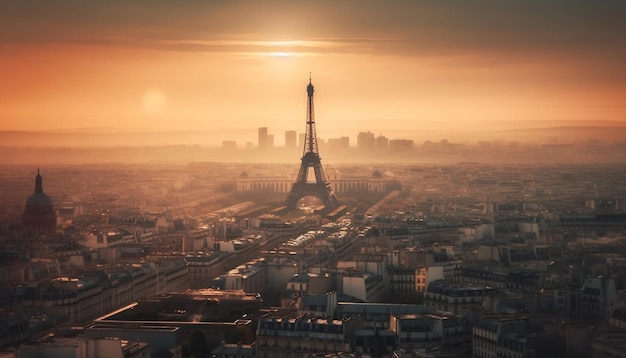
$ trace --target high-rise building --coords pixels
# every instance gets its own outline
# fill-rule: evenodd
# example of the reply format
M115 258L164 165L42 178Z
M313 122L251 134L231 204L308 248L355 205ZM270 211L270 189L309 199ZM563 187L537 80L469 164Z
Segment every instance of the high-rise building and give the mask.
M285 132L285 147L288 148L296 148L297 146L297 132L293 130L290 130Z
M266 127L260 127L258 130L258 145L259 149L263 149L267 148L268 144L268 128Z
M375 144L375 148L376 152L384 152L388 150L389 148L389 142L388 138L382 135L378 135L380 136L376 137Z
M349 137L341 137L339 138L332 138L328 139L327 143L328 149L331 152L335 153L349 150Z
M375 137L374 133L372 133L368 131L369 132L362 132L358 133L357 138L357 147L359 151L369 152L373 152L375 148Z
M389 141L389 150L392 151L396 152L401 151L408 151L413 149L413 140L405 139L394 139Z

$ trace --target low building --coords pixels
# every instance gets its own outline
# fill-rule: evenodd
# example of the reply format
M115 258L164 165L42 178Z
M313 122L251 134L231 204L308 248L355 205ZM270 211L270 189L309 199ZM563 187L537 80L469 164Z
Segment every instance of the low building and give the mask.
M261 357L284 358L299 358L308 353L316 353L351 352L351 338L355 330L362 328L355 320L336 320L316 318L310 318L291 311L282 309L271 312L260 318L257 331L257 355Z
M26 321L23 317L16 315L4 315L0 317L0 350L25 341L29 339L31 334L28 321Z
M445 278L444 273L444 266L419 267L415 268L403 266L387 266L387 276L389 279L390 290L395 298L401 298L410 299L416 297L416 294L424 295L429 283L437 280L441 280Z
M416 269L411 267L397 266L387 266L387 275L389 279L389 288L394 297L401 299L413 298L417 290L416 285L417 281L416 274Z
M435 310L439 310L451 312L455 314L459 314L461 308L479 308L485 297L493 294L497 291L490 287L465 284L461 284L443 280L438 280L430 283L425 294L424 301L425 305Z
M334 290L325 294L308 294L301 298L299 302L298 309L300 313L309 317L324 318L333 318L335 310L337 306L337 294Z
M335 316L341 320L351 319L358 320L363 322L363 327L367 329L389 329L391 317L395 315L424 314L430 311L425 305L403 304L369 303L338 302Z
M477 325L473 327L473 357L492 358L500 357L521 358L550 357L559 357L572 356L567 350L565 335L544 332L537 321L533 321L529 317L516 315L500 315L498 316L488 316L481 318Z
M365 302L380 302L384 299L385 287L382 276L373 274L368 272L363 272L351 270L347 270L342 277L343 294L357 298Z
M406 349L414 349L419 348L429 350L438 349L441 354L465 356L469 355L471 351L471 334L469 322L463 316L459 316L446 312L431 312L423 314L392 315L389 328L399 336L399 347Z
M112 337L102 338L89 338L81 337L79 338L54 338L19 346L16 352L16 356L20 358L43 358L52 357L75 358L151 358L150 346L146 343Z
M590 321L608 321L610 318L617 303L617 294L614 278L596 277L598 278L586 278L582 288L560 288L554 290L555 306L558 313L564 316L576 319L582 319Z
M285 290L286 295L284 297L281 301L281 307L288 307L296 302L300 298L304 297L307 293L310 280L309 273L306 271L302 271L290 277L287 283Z
M256 358L256 343L253 344L222 344L216 348L211 351L211 358Z
M351 345L352 351L363 356L381 356L379 355L390 356L398 349L398 337L394 331L387 329L377 330L364 329L360 330L356 330L352 336Z
M134 339L146 343L150 346L151 358L162 357L183 358L183 349L182 345L183 337L182 328L175 326L161 323L157 324L145 322L137 323L105 322L97 322L89 325L85 331L85 336L89 339L97 341L105 339L109 337L116 337L122 340L129 340Z
M162 260L124 266L112 266L107 268L86 270L76 275L58 277L47 282L41 282L37 288L27 288L22 302L24 306L40 309L48 314L63 317L73 324L83 324L114 309L149 296L174 291L182 292L189 287L187 268L182 260Z
M185 255L185 263L187 267L189 275L189 287L194 288L211 287L214 278L221 274L220 270L222 267L220 260L223 256L217 252L197 252L195 253L189 253Z
M266 266L263 260L258 260L241 265L229 271L225 277L225 289L230 290L242 290L249 293L255 293L262 292L267 284L268 279Z
M509 275L499 267L490 267L482 268L466 267L462 268L459 281L463 283L482 285L497 288L507 288Z
M252 344L255 340L255 323L252 319L258 315L262 302L260 295L247 294L242 291L204 289L200 290L189 290L184 293L179 293L154 296L101 317L85 328L86 336L95 338L112 336L127 339L136 339L150 344L153 355L168 352L175 356L188 356L192 354L207 354L223 343L233 343Z
M473 357L482 358L494 358L504 356L514 358L524 358L528 356L529 351L526 345L525 337L532 332L530 321L527 317L504 318L495 316L496 317L485 317L480 320L477 326L473 327Z

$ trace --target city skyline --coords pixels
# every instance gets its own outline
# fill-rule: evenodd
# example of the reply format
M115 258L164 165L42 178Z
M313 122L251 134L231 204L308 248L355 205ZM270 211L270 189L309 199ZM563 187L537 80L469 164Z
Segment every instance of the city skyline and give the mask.
M626 58L623 44L626 30L620 16L626 5L618 2L588 3L580 1L537 4L517 1L504 4L495 2L433 4L424 2L386 3L374 1L316 2L194 2L181 6L163 1L154 2L90 4L78 7L69 2L8 1L1 4L0 73L4 81L0 89L0 131L21 131L114 133L190 131L214 133L220 140L252 141L259 127L272 128L279 144L286 130L304 131L300 126L305 116L303 85L312 71L318 102L319 137L334 138L370 131L390 137L416 139L417 133L433 133L429 140L483 139L475 133L531 128L572 127L625 127L626 80L622 64ZM22 144L34 145L29 138Z
M5 358L74 357L263 357L296 358L305 356L438 357L626 357L626 57L626 2L454 0L444 2L364 0L195 0L79 1L0 0L0 223L0 356Z

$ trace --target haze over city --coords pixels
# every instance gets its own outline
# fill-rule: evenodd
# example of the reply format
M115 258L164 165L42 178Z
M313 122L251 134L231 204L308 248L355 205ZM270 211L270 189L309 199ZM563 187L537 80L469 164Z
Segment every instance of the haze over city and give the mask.
M625 1L365 0L274 0L0 1L0 358L233 358L497 358L626 358L626 13Z
M257 127L270 127L281 146L283 130L304 131L305 106L304 87L311 72L316 88L318 135L323 138L349 136L353 144L359 131L370 131L392 138L464 142L501 140L567 143L592 139L623 143L626 123L626 26L623 21L626 5L622 2L553 1L546 3L519 1L392 2L352 0L336 1L194 1L183 4L169 1L113 1L80 4L68 1L3 1L0 5L0 135L5 146L81 146L182 144L221 145L223 140L236 140L240 146L255 140Z

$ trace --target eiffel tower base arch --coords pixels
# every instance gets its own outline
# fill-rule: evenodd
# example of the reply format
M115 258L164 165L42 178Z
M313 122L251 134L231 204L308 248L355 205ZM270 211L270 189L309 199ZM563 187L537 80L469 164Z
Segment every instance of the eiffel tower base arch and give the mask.
M298 201L305 196L314 196L324 203L326 211L331 211L337 208L340 204L329 184L321 183L305 183L295 182L286 200L286 206L290 209L296 209Z

